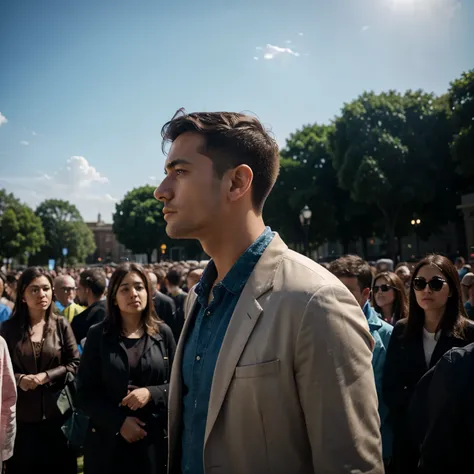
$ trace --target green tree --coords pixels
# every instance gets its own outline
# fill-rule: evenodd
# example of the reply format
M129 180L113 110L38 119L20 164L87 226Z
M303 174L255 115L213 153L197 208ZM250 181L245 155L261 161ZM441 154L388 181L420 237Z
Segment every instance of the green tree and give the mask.
M163 204L155 199L153 195L155 187L150 185L146 185L134 189L128 192L122 201L116 205L116 211L113 216L113 230L119 241L134 253L146 253L149 262L151 262L151 255L155 249L160 253L160 245L165 244L169 247L170 241L165 231L165 223L162 213Z
M305 126L290 136L282 152L280 176L265 208L265 221L277 230L290 242L301 242L303 238L303 231L299 218L300 211L306 203L312 211L312 217L309 238L311 242L317 245L329 240L340 240L347 254L350 242L361 237L369 237L372 233L373 219L363 219L368 213L368 206L353 202L348 192L339 187L328 146L328 139L333 130L332 126L314 124Z
M331 138L331 148L340 185L349 191L353 200L370 205L379 210L384 222L388 254L391 258L396 259L395 233L408 231L406 223L422 212L437 212L434 208L427 210L427 204L433 203L439 192L446 196L453 179L452 167L449 162L449 137L450 129L445 100L419 91L409 91L402 95L394 91L378 94L367 92L343 107L341 117L336 119L334 133ZM424 232L429 235L428 224L434 222L426 217Z
M451 150L454 161L458 164L458 172L468 179L474 177L474 68L470 71L463 73L461 77L452 82L449 91L449 102L452 114L452 118L454 130L454 136L451 145Z
M94 252L96 247L92 231L88 228L76 206L67 201L55 199L45 200L45 201L39 205L36 211L36 215L41 219L45 231L46 243L41 253L43 261L50 258L65 263L73 264L84 262L86 258ZM68 251L68 255L65 257L62 252L65 247Z
M24 260L25 254L33 255L37 253L44 244L45 240L43 227L41 221L27 205L23 204L11 194L7 194L5 190L0 190L0 256L4 258L17 258Z

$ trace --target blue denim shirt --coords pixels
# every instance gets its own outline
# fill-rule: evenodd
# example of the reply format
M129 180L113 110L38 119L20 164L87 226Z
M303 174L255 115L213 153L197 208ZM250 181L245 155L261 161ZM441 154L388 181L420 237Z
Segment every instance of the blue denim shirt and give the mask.
M268 226L260 237L250 246L234 265L224 279L213 288L213 301L208 305L210 291L217 276L216 267L211 260L195 290L198 296L196 309L197 315L185 342L182 366L183 390L182 474L204 474L203 453L205 432L212 381L217 360L229 323L243 289L261 256L275 235Z
M393 327L381 319L378 313L371 306L368 300L362 309L368 321L370 332L375 342L372 358L372 365L374 373L376 389L379 403L378 409L381 423L381 430L383 454L383 459L389 459L392 455L393 433L389 418L389 410L383 400L382 391L382 384L386 354L393 329Z

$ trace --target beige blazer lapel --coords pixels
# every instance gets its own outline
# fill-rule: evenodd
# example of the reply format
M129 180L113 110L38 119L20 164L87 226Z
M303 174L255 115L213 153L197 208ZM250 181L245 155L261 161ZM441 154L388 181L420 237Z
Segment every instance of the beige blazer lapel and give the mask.
M193 319L192 317L197 300L197 295L193 289L189 294L185 304L185 320L181 335L178 342L173 363L170 380L170 387L168 403L169 416L168 417L169 447L168 445L170 455L175 452L176 446L176 442L180 442L181 437L180 435L182 412L182 363L184 348L184 343L188 334Z
M274 275L287 247L277 234L272 240L260 259L243 290L235 309L227 330L217 361L212 383L206 427L204 445L205 445L216 421L240 358L250 336L263 310L257 299L272 289Z

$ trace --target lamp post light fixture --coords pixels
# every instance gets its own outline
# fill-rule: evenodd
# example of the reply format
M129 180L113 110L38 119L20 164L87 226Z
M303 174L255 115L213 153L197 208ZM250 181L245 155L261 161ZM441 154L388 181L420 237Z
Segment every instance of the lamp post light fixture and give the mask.
M300 220L304 233L304 251L306 256L309 257L309 229L311 221L312 213L311 209L306 204L300 212L299 216Z
M416 236L416 246L417 256L420 256L420 246L419 237L418 228L421 224L421 219L417 218L411 220L411 224L414 228L414 229Z

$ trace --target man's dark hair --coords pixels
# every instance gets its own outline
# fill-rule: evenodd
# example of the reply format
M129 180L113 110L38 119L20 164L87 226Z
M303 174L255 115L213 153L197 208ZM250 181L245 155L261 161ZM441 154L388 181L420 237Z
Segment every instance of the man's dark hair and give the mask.
M465 263L465 259L461 256L460 256L456 258L455 262L456 264L460 264L464 265Z
M166 278L169 283L174 286L180 286L182 277L182 274L176 268L172 268L168 270L167 276Z
M167 143L173 142L182 134L186 132L196 132L203 136L205 140L204 149L200 152L209 157L213 163L214 172L218 178L222 178L223 174L228 170L244 164L249 166L252 170L254 175L252 186L252 200L255 211L261 214L265 202L275 183L279 172L279 150L276 142L257 118L245 114L227 112L197 113L187 114L183 109L179 109L171 120L164 125L161 132L163 140L163 152Z
M370 265L360 257L352 255L346 255L332 262L329 267L329 271L339 278L342 277L356 277L361 291L367 288L371 288L373 276Z
M91 289L92 294L96 297L101 297L105 293L106 287L106 277L103 271L98 269L85 269L80 275L80 283L83 287Z

